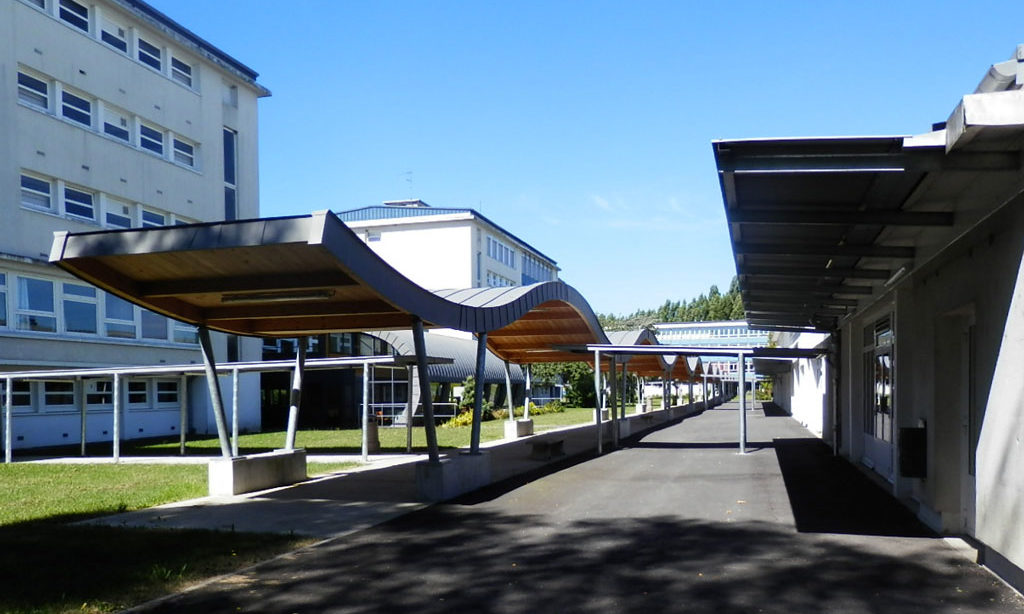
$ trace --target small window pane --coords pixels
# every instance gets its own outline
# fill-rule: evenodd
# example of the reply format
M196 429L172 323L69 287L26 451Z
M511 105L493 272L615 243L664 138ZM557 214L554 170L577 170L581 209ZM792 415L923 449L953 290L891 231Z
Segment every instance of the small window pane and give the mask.
M44 382L44 392L45 404L48 406L59 406L74 405L74 382Z
M110 380L101 380L86 383L88 391L86 395L87 404L92 405L111 405L113 402L113 382Z
M67 91L62 92L62 115L66 118L81 124L87 127L91 127L91 102Z
M93 334L97 334L97 307L95 302L84 302L67 298L64 301L64 316L65 328L67 332L76 333Z
M179 82L188 87L192 88L192 66L172 56L171 59L171 78Z
M134 405L148 405L148 382L144 380L132 380L128 382L128 403Z
M163 133L159 130L140 123L140 146L145 149L162 156L164 151L163 138Z
M177 381L157 381L157 401L160 403L177 403L179 394L179 386Z
M111 199L107 202L107 209L105 218L107 226L118 228L130 228L132 225L132 210L130 205Z
M105 134L112 136L126 142L130 142L130 131L131 123L128 117L121 113L109 107L104 107L104 119L103 130Z
M166 223L166 216L160 213L159 213L144 209L142 213L142 227L155 227L164 226Z
M127 39L127 32L125 28L114 22L104 19L101 35L101 40L107 44L124 53L127 53L128 46Z
M237 136L235 132L225 128L223 132L224 164L224 182L231 185L236 185L236 167L237 163L236 156L236 142Z
M19 309L46 312L53 312L54 308L54 292L53 283L49 281L31 278L19 277L18 280L18 305Z
M136 332L134 320L134 305L112 294L106 294L105 304L106 310L106 324L105 329L107 337L124 338L136 338Z
M65 187L64 192L64 208L66 213L80 217L94 219L94 207L93 202L94 198L93 194L69 187Z
M48 110L48 83L24 73L18 72L18 92L19 100L43 110Z
M138 38L138 57L139 61L159 71L162 71L161 49L141 38Z
M225 186L225 221L231 221L237 219L237 203L236 190L232 187Z
M48 210L52 209L51 188L50 182L26 175L21 175L21 203L26 206Z
M153 339L166 340L168 337L168 321L166 317L148 310L143 309L141 312L141 321L142 337L148 339Z
M89 13L87 7L72 0L60 0L59 5L59 17L64 21L81 30L88 32L89 28Z
M174 158L176 162L192 167L195 165L194 150L194 146L184 141L175 138L173 140L174 154Z
M198 341L197 329L191 325L176 322L174 325L174 341L180 343L196 344Z

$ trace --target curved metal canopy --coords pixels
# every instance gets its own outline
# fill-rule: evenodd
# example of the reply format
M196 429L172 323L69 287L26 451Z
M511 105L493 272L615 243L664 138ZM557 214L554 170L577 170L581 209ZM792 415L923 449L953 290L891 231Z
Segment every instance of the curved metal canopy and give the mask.
M56 232L49 260L76 276L135 304L184 322L232 334L268 337L290 337L337 332L410 328L418 318L427 327L440 327L487 334L489 347L498 357L519 363L576 360L582 357L553 347L608 342L590 306L575 289L559 281L517 287L431 292L417 285L388 265L328 210L309 215L152 228L74 233Z

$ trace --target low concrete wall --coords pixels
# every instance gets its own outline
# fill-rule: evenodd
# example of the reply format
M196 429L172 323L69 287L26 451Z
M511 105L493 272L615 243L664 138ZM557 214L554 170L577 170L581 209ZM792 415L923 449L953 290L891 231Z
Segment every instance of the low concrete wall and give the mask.
M422 462L416 463L416 486L418 495L421 501L432 502L449 500L465 493L478 489L491 483L491 456L486 450L476 454L461 454L441 459L439 463Z
M534 424L532 419L520 419L512 421L505 421L504 426L504 439L510 439L528 436L534 434Z
M208 469L209 495L214 496L230 496L295 483L307 479L306 453L304 449L296 450L278 450L267 453L213 460L209 462Z

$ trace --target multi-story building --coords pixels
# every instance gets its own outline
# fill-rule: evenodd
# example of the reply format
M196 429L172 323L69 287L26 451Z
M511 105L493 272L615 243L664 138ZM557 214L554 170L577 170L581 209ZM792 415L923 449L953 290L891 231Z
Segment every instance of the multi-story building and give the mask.
M473 209L432 207L421 200L404 200L340 212L339 217L381 257L411 280L428 289L518 286L559 279L557 263Z
M199 359L195 330L139 308L70 277L47 263L53 232L139 227L258 217L257 100L270 94L258 81L254 71L140 0L1 0L0 9L0 201L5 230L0 236L0 371L192 363ZM13 386L18 448L77 442L78 403L84 397L89 413L112 412L112 380L19 382ZM123 437L175 433L182 392L176 379L136 378L126 383L127 410ZM215 336L219 360L259 360L261 342ZM205 386L199 384L190 399L194 409L190 429L207 432ZM88 439L109 439L107 421L93 419ZM258 386L254 375L241 389L255 408ZM249 429L259 424L256 409L242 417Z
M662 323L653 324L659 344L667 345L722 348L737 347L762 347L768 345L769 337L767 332L751 329L746 321L721 321ZM710 355L702 357L706 373L727 379L738 380L737 371L738 361L735 357ZM746 381L752 382L756 376L753 362L747 362Z

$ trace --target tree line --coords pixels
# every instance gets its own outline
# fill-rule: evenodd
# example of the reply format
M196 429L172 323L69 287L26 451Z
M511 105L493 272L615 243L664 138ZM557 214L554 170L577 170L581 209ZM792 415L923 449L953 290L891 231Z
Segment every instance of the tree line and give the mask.
M684 300L671 301L667 300L660 307L649 309L639 309L629 315L597 314L600 323L606 331L642 329L659 322L685 322L743 320L745 316L737 277L733 277L727 292L722 293L716 284L711 285L708 291L688 301Z

